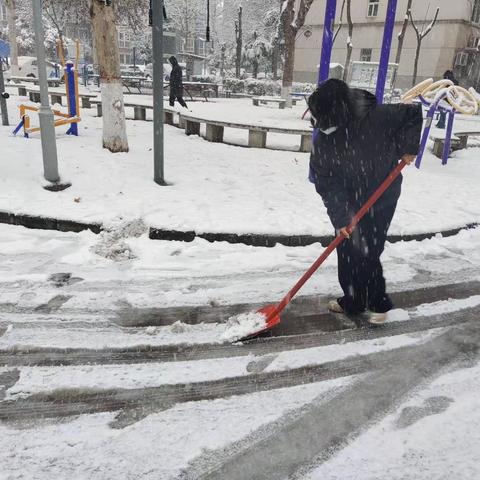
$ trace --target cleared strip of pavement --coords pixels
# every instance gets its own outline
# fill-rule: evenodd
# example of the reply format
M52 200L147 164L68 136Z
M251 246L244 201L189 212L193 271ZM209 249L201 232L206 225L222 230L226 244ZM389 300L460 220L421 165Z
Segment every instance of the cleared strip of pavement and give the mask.
M252 355L263 355L285 351L308 348L373 339L403 334L413 333L430 329L457 325L465 322L473 314L480 315L480 306L444 314L429 316L417 317L413 320L394 322L375 328L359 328L329 332L312 333L299 335L259 338L243 344L211 344L132 347L134 348L93 350L85 349L18 349L0 351L0 364L7 366L46 366L96 364L111 364L136 363L186 361Z

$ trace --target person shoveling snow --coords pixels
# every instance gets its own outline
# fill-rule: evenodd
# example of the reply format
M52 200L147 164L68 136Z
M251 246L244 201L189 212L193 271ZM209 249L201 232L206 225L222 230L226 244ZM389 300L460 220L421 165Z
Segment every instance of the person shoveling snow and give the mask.
M407 165L411 164L419 153L423 120L421 106L405 104L378 105L375 96L365 90L351 89L343 81L332 79L319 86L307 101L317 130L310 162L310 179L326 206L328 215L337 235L342 234L346 239L337 246L339 281L344 294L340 299L329 302L329 308L332 312L364 316L369 323L382 324L386 319L386 313L394 307L387 293L380 256L383 252L388 230L400 195L402 179L400 173L390 186L354 229L349 227L355 214L396 167L400 159Z

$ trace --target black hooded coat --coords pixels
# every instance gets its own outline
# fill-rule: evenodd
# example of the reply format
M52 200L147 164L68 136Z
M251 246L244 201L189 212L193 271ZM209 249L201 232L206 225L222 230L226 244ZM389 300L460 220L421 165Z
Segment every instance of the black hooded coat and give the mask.
M337 229L347 226L354 215L397 165L401 157L406 154L418 155L423 120L421 106L398 104L378 105L375 96L367 91L345 87L347 98L339 105L331 105L332 114L321 120L315 111L315 102L332 103L329 99L315 99L313 94L309 101L310 109L320 128L339 127L332 133L326 134L319 130L315 139L310 162L310 179L315 185L317 191L321 196L333 225ZM400 195L402 179L400 175L378 201L376 205L377 210L396 203Z
M183 96L183 88L182 69L178 63L177 59L173 56L169 58L169 63L173 66L170 74L170 93L176 96Z

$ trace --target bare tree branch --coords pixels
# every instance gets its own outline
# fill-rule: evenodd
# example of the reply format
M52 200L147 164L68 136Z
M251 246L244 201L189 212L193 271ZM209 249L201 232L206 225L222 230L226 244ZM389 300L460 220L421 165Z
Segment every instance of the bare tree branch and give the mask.
M341 9L339 21L339 25L338 25L334 35L333 38L333 45L342 27L342 23L344 10L346 2L346 0L343 0Z

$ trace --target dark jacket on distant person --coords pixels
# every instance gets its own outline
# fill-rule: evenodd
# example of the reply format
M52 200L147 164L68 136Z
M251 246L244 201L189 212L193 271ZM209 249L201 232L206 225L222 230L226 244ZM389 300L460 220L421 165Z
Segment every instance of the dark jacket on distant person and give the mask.
M171 63L172 69L170 75L170 93L181 97L183 94L183 88L182 69L177 60L173 55L169 59L170 65Z
M453 71L449 70L448 70L444 72L443 78L446 79L450 80L452 81L454 85L459 85L459 83L455 76L454 75Z
M418 155L423 120L421 106L402 104L378 105L375 96L367 91L356 89L350 89L343 81L330 79L309 97L309 106L315 125L319 129L315 139L310 161L310 179L315 185L317 191L321 196L333 225L337 230L349 224L353 216L395 167L404 154ZM376 205L377 210L396 203L400 195L402 179L400 175L378 201Z

